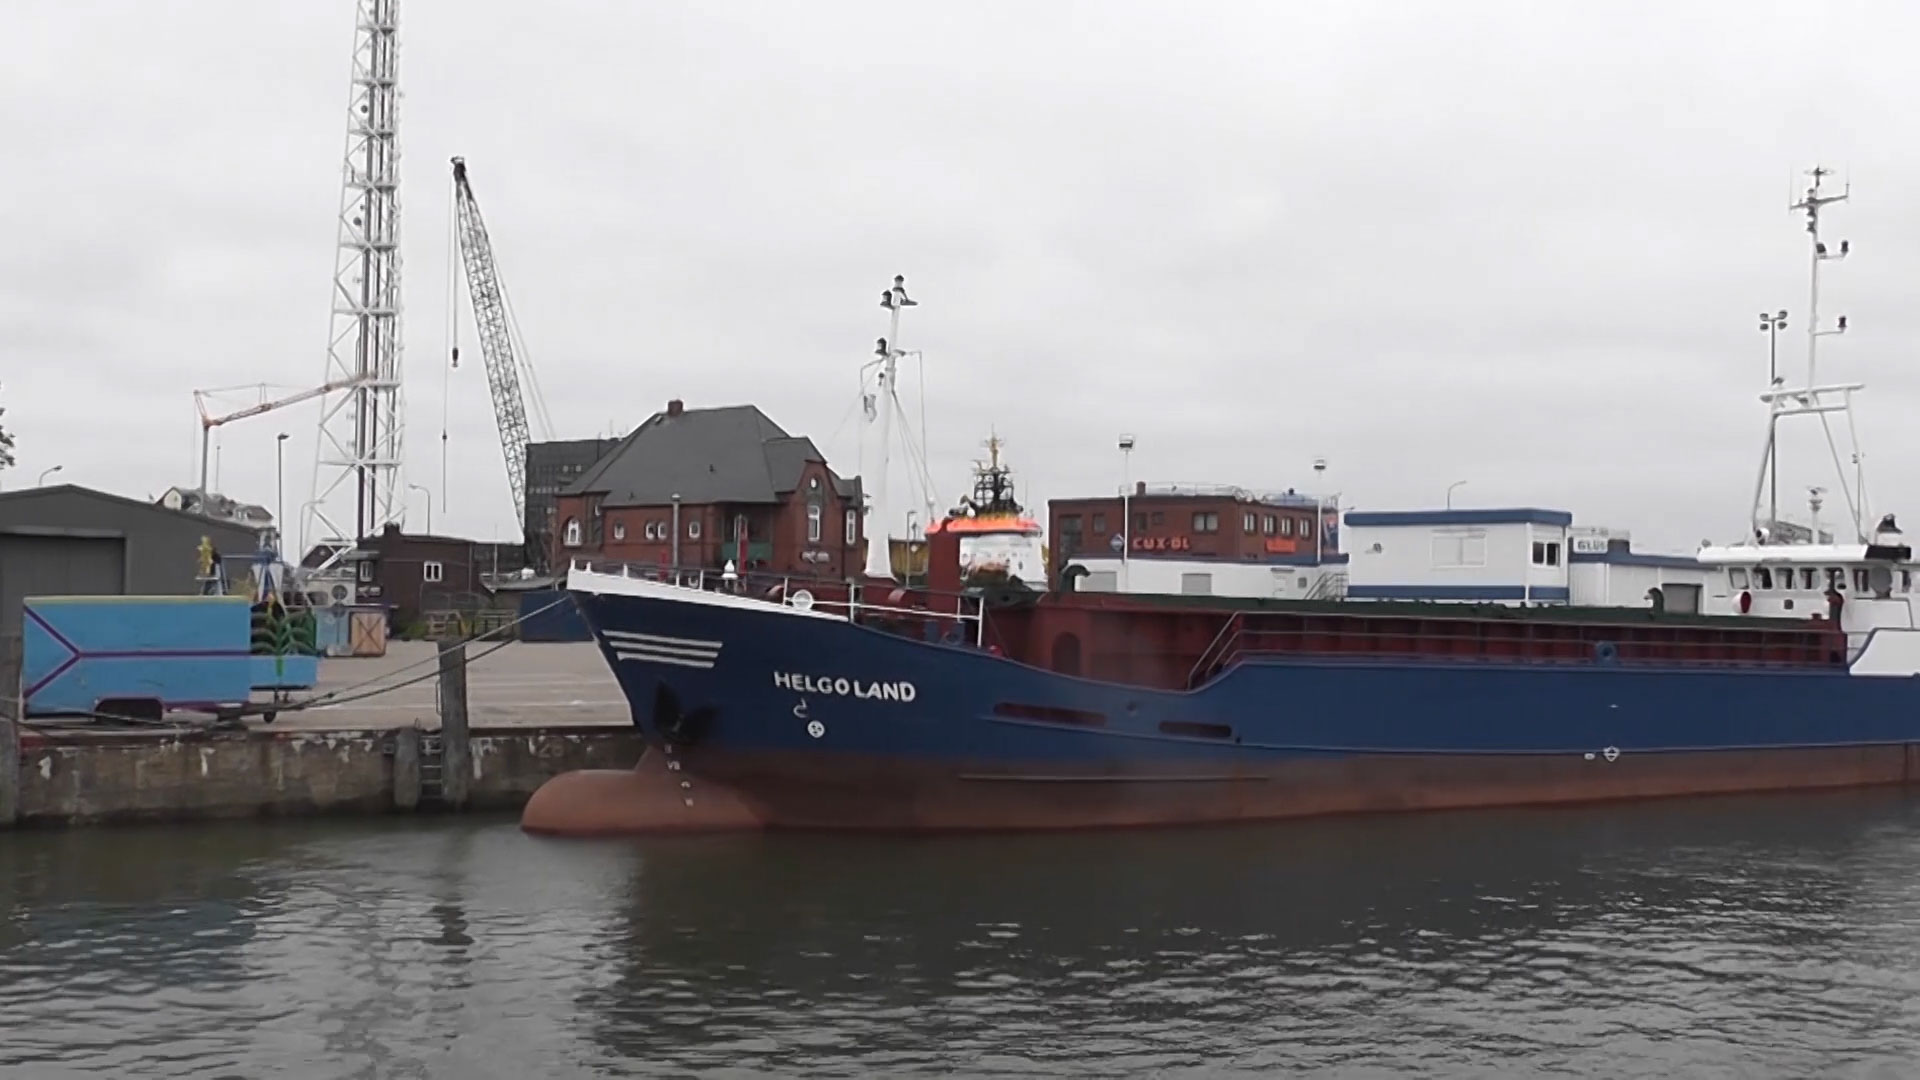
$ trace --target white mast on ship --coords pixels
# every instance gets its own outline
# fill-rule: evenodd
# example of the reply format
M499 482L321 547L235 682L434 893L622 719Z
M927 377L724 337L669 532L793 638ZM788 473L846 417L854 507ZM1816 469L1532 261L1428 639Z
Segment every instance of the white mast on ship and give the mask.
M1820 384L1817 380L1817 348L1821 337L1845 333L1848 319L1841 315L1832 328L1822 328L1819 318L1820 272L1822 263L1847 257L1850 242L1842 240L1837 251L1830 251L1820 237L1820 212L1825 206L1849 199L1850 184L1840 194L1821 194L1822 182L1832 171L1818 166L1808 173L1812 181L1803 198L1789 206L1789 212L1804 212L1810 241L1810 293L1808 315L1807 370L1805 386L1788 390L1784 377L1777 376L1760 399L1770 407L1767 440L1754 493L1750 523L1752 536L1766 543L1777 521L1761 522L1762 495L1771 469L1777 476L1777 427L1783 417L1802 415L1819 416L1857 541L1865 542L1864 520L1868 515L1863 456L1859 448L1852 406L1853 393L1864 389L1864 383ZM1854 475L1850 484L1827 413L1845 414ZM1811 542L1820 541L1816 522Z
M905 408L898 395L898 360L910 354L899 347L899 330L902 311L919 303L907 296L903 275L895 275L892 286L883 291L880 304L890 312L889 336L878 340L875 352L877 359L862 366L863 406L869 423L878 425L878 459L867 485L867 554L864 575L874 579L892 579L888 468L894 418L898 414L901 441L911 464L916 466L928 521L933 520L934 496L923 448L911 433ZM864 391L867 372L875 372L876 386L874 393Z

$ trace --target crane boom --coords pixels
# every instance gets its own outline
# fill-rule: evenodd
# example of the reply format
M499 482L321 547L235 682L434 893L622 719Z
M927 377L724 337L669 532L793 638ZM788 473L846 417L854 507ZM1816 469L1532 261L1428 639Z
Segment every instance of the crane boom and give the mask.
M209 445L212 429L230 422L261 414L360 385L370 380L365 377L358 376L333 381L277 399L263 401L239 410L215 416L208 411L207 402L210 395L219 391L195 390L194 397L202 428L199 491L203 497L207 494ZM266 388L264 384L259 387L264 392Z
M464 158L453 157L452 167L459 245L504 455L517 521L524 523L526 495L526 455L531 436L511 337L509 317L488 234L467 177Z

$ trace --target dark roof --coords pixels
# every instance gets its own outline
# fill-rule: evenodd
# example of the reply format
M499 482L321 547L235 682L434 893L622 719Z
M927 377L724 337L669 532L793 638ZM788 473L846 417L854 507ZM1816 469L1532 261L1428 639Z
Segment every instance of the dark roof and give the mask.
M606 507L668 505L677 494L682 502L697 505L724 503L775 503L796 488L808 462L825 464L825 458L809 438L791 436L753 405L743 405L656 413L561 492L566 495L601 494ZM834 477L835 489L844 499L857 497L859 481Z
M237 520L215 518L191 511L171 509L156 501L138 499L68 483L0 492L0 503L21 502L65 496L74 496L167 516L189 520L209 529L229 531L237 537L242 536L253 538L257 542L259 528Z

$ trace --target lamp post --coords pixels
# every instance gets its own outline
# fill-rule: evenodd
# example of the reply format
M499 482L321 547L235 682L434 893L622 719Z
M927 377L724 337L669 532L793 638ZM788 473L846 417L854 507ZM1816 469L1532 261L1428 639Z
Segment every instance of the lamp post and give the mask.
M36 486L45 486L47 477L63 470L63 465L57 464L42 471L38 478Z
M1445 506L1448 510L1452 509L1453 492L1457 488L1467 483L1467 480L1458 480L1449 485L1446 490Z
M671 495L672 507L672 518L671 567L676 585L679 581L680 559L681 512L681 496L678 492Z
M290 434L283 432L276 436L276 492L275 523L276 545L284 554L284 445Z
M1130 587L1130 552L1131 530L1130 499L1132 492L1132 485L1130 475L1130 457L1134 447L1134 437L1128 433L1122 433L1117 441L1123 458L1121 575L1121 592L1127 592Z
M432 522L433 503L431 490L419 484L408 483L409 489L419 491L425 496L426 508L426 526L425 530L428 535L433 535Z
M1760 330L1769 336L1769 393L1776 389L1780 381L1777 371L1777 333L1786 328L1788 312L1783 309L1774 314L1760 313ZM1769 420L1768 463L1770 491L1770 511L1768 527L1770 531L1779 520L1776 454L1777 403L1770 401L1771 414Z
M1316 457L1313 461L1312 466L1315 473L1315 495L1316 511L1314 524L1315 550L1315 564L1319 567L1323 558L1324 519L1324 485L1323 480L1328 461L1323 457Z

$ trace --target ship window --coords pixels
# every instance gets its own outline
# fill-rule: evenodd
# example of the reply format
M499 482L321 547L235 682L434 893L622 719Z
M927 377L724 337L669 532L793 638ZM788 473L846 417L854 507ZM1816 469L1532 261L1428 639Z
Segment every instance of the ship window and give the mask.
M1107 717L1102 713L1092 711L1052 706L1045 706L1011 702L998 702L992 709L996 716L1035 721L1093 727L1104 727ZM1075 666L1077 670L1077 639L1074 643ZM1070 639L1073 635L1064 635Z
M1868 572L1865 568L1855 568L1853 571L1854 591L1864 593L1870 591Z
M1212 576L1209 571L1199 573L1182 573L1181 578L1181 594L1186 595L1211 595Z
M1754 572L1755 587L1761 590L1770 590L1774 587L1771 572L1767 567L1755 567Z
M856 510L846 510L845 515L845 544L852 545L857 542L858 532L858 515Z
M807 509L807 538L808 542L816 543L820 541L822 533L822 507L818 504L810 504Z
M1096 534L1103 534L1107 531L1106 516L1103 514L1093 514L1091 520L1091 531Z
M1749 585L1749 576L1745 568L1730 568L1729 575L1731 586L1736 589L1747 589Z
M1189 721L1163 721L1158 726L1160 731L1164 734L1198 738L1228 739L1233 737L1233 730L1230 726L1223 724Z
M564 545L571 547L578 547L581 542L581 527L578 518L568 518L564 530Z
M626 534L626 528L624 522L617 522L613 525L612 532L613 538L617 541L625 540Z
M1846 591L1845 573L1841 568L1831 567L1826 568L1827 588L1834 591Z
M1912 592L1912 571L1904 569L1900 572L1901 587L1901 591Z

